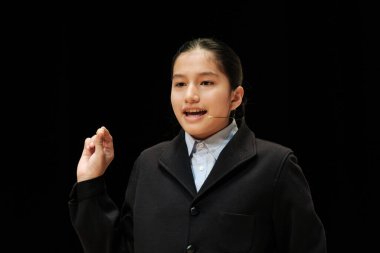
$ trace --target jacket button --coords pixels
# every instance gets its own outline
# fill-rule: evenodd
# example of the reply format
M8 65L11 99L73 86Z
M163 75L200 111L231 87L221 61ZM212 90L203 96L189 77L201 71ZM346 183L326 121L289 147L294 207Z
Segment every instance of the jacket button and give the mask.
M193 215L194 216L199 214L199 210L195 207L191 207L190 211L191 215Z
M195 253L195 247L193 245L189 244L186 249L186 253Z

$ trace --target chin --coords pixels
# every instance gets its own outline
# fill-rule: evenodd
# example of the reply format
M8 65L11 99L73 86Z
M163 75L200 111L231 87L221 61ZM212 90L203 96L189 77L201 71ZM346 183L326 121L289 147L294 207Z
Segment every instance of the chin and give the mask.
M193 128L195 127L184 127L184 130L188 133L193 136L197 135L201 135L202 133L202 131L198 131L200 130Z
M188 129L186 130L185 128L185 131L193 137L193 138L198 139L200 140L205 139L208 137L208 134L203 131L197 131L193 129Z

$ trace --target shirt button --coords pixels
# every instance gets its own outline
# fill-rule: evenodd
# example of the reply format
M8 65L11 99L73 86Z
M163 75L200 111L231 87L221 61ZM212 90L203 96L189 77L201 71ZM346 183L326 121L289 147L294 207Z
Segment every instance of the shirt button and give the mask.
M193 245L189 244L186 248L186 252L189 253L195 253L195 247Z
M191 215L195 216L199 214L199 210L195 207L191 207L190 211Z
M204 146L205 144L201 142L197 144L197 149L201 149L205 147Z

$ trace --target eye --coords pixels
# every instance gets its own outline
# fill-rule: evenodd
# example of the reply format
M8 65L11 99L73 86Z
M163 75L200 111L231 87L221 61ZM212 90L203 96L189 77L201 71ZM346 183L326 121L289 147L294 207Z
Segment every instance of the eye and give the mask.
M186 85L184 82L176 82L176 84L175 82L173 86L178 87L182 87Z
M208 85L212 85L215 84L211 81L203 81L199 84L201 85L208 86Z

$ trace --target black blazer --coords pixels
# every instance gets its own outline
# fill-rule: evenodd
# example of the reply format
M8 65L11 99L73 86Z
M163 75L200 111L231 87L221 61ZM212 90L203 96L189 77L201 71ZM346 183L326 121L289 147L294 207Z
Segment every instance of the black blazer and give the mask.
M107 194L103 177L75 184L70 196L69 206L72 222L86 253L134 252L139 253L181 253L185 252L210 253L260 253L264 252L315 253L326 252L326 245L324 228L314 209L309 187L293 153L289 148L257 138L243 121L238 131L221 153L211 172L198 193L196 191L183 131L172 140L158 144L142 152L135 162L128 184L125 201L120 212Z

